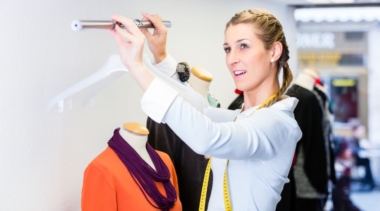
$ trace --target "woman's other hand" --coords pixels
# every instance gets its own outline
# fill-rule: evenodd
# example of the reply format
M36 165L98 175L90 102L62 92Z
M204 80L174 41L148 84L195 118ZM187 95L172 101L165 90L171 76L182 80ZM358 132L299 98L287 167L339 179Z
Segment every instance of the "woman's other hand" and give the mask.
M155 63L159 63L166 58L167 54L166 50L167 30L167 28L163 25L162 20L162 18L158 15L151 15L143 12L142 14L143 16L142 21L150 21L155 27L152 35L146 28L141 28L140 30L145 36L147 40L148 46L154 57Z

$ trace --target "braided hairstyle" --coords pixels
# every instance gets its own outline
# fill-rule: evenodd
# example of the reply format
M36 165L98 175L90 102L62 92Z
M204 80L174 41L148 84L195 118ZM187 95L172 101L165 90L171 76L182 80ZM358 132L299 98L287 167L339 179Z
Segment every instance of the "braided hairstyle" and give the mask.
M277 75L279 74L281 67L283 70L283 82L281 87L274 97L268 102L260 107L268 107L280 100L284 99L284 94L286 90L289 86L292 81L293 76L288 64L289 56L289 51L281 23L278 20L274 15L264 10L256 9L250 10L245 10L239 13L232 17L230 21L226 25L226 31L229 26L238 24L243 23L248 23L252 24L260 31L256 34L261 41L263 42L266 49L269 50L273 45L277 41L281 43L283 47L282 54L276 62L277 70Z

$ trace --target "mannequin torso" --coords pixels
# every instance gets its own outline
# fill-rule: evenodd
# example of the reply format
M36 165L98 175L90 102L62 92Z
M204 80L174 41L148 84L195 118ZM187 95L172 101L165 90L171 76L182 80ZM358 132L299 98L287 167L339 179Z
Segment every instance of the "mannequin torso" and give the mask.
M178 196L173 195L179 192L176 173L172 162L167 154L159 151L154 151L158 154L153 153L151 148L147 144L147 140L148 130L137 123L125 123L121 129L118 128L114 130L114 135L108 143L108 147L93 160L89 164L86 169L84 175L82 191L81 210L88 211L116 210L120 211L137 210L156 211L160 203L155 203L161 201L160 196L168 197L169 204L177 197L177 199L169 210L172 211L178 211L182 210L182 206ZM155 179L156 177L165 178L165 180L159 181ZM151 190L148 192L153 194L147 194L146 190ZM156 195L160 192L161 196ZM153 168L151 170L147 165ZM168 182L172 184L172 188ZM167 202L164 206L168 206Z
M155 167L150 156L147 151L146 148L147 141L149 132L146 128L142 126L137 123L126 123L119 132L120 134L123 138L139 155L144 161L154 169L155 169Z
M198 67L193 67L190 71L193 77L190 77L189 80L190 85L194 90L200 94L206 99L207 99L207 95L209 90L210 83L212 80L212 75L206 70L202 68Z
M309 69L305 69L305 70L298 74L297 78L295 80L294 84L296 84L302 87L311 91L312 91L315 84L315 80L319 77L318 76L313 70Z

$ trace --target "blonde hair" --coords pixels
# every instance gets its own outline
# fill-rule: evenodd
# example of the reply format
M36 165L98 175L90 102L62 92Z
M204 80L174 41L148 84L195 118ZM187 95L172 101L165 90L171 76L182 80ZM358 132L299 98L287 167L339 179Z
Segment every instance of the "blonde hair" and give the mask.
M259 31L257 34L258 38L263 42L266 49L268 50L272 47L275 42L280 42L283 47L282 53L280 57L276 62L277 68L277 75L278 75L282 66L283 72L283 82L281 87L274 97L269 101L261 107L269 107L274 103L284 98L284 93L291 83L293 79L293 76L288 64L289 56L289 51L281 23L278 20L274 15L264 10L256 9L251 10L245 10L239 13L232 17L230 21L226 25L226 31L229 26L238 24L243 23L249 23L254 25Z

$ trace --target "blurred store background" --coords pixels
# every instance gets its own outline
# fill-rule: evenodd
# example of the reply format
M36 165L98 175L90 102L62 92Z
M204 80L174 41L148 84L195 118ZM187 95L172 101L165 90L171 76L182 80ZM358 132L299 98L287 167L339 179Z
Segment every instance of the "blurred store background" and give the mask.
M351 154L346 160L350 160L350 176L351 198L360 210L378 210L380 206L380 194L379 190L380 178L380 82L380 1L374 0L316 0L300 1L285 0L294 10L294 17L297 31L296 38L298 58L298 71L309 68L316 70L320 77L321 83L325 85L330 101L330 106L333 116L333 138L336 151L344 144L348 144L348 149ZM331 210L327 205L326 210Z

